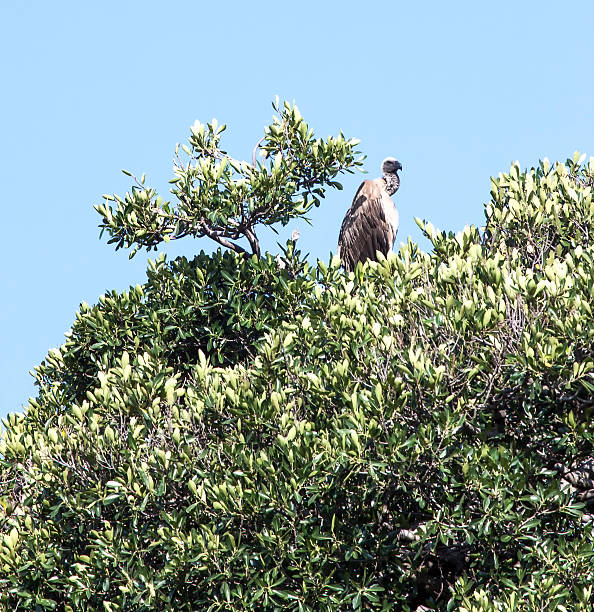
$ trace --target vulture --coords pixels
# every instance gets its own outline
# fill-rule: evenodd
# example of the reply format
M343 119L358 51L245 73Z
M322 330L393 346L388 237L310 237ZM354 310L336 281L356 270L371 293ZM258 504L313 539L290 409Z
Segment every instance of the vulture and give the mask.
M400 162L391 156L382 161L382 177L374 180L366 180L359 187L355 195L351 206L346 214L341 227L338 242L338 254L346 271L351 272L359 261L363 262L368 259L377 260L376 251L387 255L392 248L398 231L399 216L391 197L399 188L400 180L397 172L403 168Z

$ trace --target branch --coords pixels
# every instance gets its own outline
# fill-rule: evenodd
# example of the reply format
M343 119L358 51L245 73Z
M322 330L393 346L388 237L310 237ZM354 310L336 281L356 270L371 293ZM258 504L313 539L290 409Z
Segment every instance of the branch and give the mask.
M265 140L266 136L267 135L265 135L257 142L253 150L252 157L252 165L255 169L256 163L256 154L257 150L262 142Z
M252 249L252 253L260 257L260 249L259 242L255 234L249 226L244 229L244 233L249 242Z
M234 243L230 242L213 230L207 227L203 218L201 221L201 230L202 234L207 236L217 242L223 246L241 254L248 254L246 250L242 247ZM253 246L251 240L249 244ZM259 248L258 250L258 257L259 255Z

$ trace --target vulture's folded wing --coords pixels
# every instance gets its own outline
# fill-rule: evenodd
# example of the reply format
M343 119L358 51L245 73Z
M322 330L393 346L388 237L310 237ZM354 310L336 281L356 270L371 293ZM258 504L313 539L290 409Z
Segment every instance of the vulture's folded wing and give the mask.
M395 235L393 227L386 218L382 202L383 194L381 188L376 181L367 180L362 183L356 193L352 204L346 214L340 231L338 243L338 253L341 258L344 268L348 271L353 270L357 262L369 259L377 260L376 251L387 254L393 246Z

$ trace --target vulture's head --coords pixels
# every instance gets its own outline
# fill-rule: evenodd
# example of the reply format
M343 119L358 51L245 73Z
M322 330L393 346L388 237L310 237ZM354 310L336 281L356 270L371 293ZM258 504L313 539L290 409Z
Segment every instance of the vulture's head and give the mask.
M382 163L382 172L384 175L389 174L395 174L398 170L402 170L402 166L400 162L396 158L392 157L387 157Z

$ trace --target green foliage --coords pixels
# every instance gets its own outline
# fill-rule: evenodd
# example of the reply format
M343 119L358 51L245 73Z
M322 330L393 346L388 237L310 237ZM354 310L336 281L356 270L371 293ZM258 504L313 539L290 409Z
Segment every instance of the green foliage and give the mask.
M594 165L575 159L522 172L516 165L494 181L485 229L467 228L453 236L419 221L434 248L428 255L409 242L398 253L344 275L337 259L310 268L290 241L283 255L284 267L269 254L259 258L231 252L151 264L146 285L106 296L95 307L82 306L65 344L36 369L41 392L23 415L9 415L0 442L0 604L8 610L412 610L421 604L439 609L482 610L591 609L594 601L592 490L594 360L592 314L594 266L592 182ZM277 208L270 219L283 220Z
M97 373L107 368L125 351L134 355L146 352L187 376L198 361L199 350L205 352L214 364L229 365L255 356L255 343L265 331L277 325L278 312L293 313L305 290L303 276L296 275L297 270L308 272L309 266L304 262L279 276L275 260L269 255L261 259L238 257L231 253L218 251L208 257L203 252L190 263L183 257L167 265L163 256L149 263L147 283L120 293L112 292L100 298L100 303L92 307L83 303L66 342L59 352L51 352L45 362L35 370L40 390L40 404L50 397L57 408L85 399L90 380L96 379Z
M286 102L282 106L277 99L273 106L277 114L254 150L252 163L235 160L220 148L221 134L227 128L214 120L206 125L197 122L192 126L189 145L177 146L172 193L179 200L176 206L158 196L155 190L146 186L144 174L124 198L114 195L104 195L105 203L95 207L102 217L101 228L111 236L109 243L115 243L117 248L134 246L130 258L141 248L154 249L163 241L190 236L198 237L207 236L222 245L240 253L247 252L237 241L246 238L252 254L260 255L260 246L254 229L259 225L287 224L292 218L303 218L324 196L327 186L342 188L334 179L340 172L350 172L363 163L354 148L358 143L357 139L345 140L342 134L326 139L315 139L314 134L302 117L297 107ZM258 147L266 163L255 159ZM187 162L180 156L185 154Z

